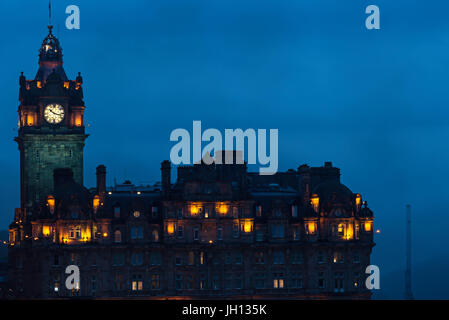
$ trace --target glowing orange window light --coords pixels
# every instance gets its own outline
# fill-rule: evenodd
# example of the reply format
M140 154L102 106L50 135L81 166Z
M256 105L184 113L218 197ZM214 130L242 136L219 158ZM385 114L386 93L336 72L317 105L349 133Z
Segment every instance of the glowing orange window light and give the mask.
M27 126L33 126L34 124L34 114L32 113L30 113L26 115L26 120Z
M315 222L308 222L306 225L307 229L307 233L310 234L315 234L316 230L316 226Z
M190 210L191 215L194 216L198 215L199 211L199 206L195 205L191 205Z
M229 209L227 205L223 203L219 203L218 205L217 203L217 210L220 214L225 215L228 213L228 209Z
M98 195L96 195L93 200L93 204L94 212L96 212L97 211L99 206L100 206L100 199Z
M175 230L175 226L174 222L168 222L167 225L167 233L171 235L172 233L173 235Z
M345 239L348 240L352 240L354 235L354 230L352 222L351 224L350 222L347 226L346 230Z
M253 221L247 220L245 221L244 222L244 228L243 228L245 233L249 233L251 232L253 228L253 223L251 222Z
M42 229L42 234L46 237L48 237L50 235L51 231L51 230L50 226L46 225L44 225Z
M356 206L359 207L361 205L362 201L361 195L359 194L357 194L356 197L355 202L356 200Z
M37 81L37 88L42 88L42 82L41 81Z
M77 113L75 116L75 126L77 127L81 127L82 125L82 118L81 114Z
M313 209L317 212L319 208L319 198L317 194L313 194L311 198L311 202Z
M69 89L69 82L67 81L65 82L64 83L64 87L67 89Z
M48 206L51 213L53 213L55 208L55 199L52 195L48 196L47 201L47 206Z
M368 221L364 223L364 227L366 232L371 232L372 230L372 222Z

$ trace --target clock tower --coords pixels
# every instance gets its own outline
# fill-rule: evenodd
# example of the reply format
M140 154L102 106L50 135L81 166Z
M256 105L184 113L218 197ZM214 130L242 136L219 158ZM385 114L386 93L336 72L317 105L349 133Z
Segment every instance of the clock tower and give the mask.
M53 192L53 173L56 168L71 168L74 174L74 180L79 184L83 185L83 154L84 142L86 138L84 123L84 112L85 108L83 99L82 78L79 72L75 80L69 80L63 68L62 49L58 40L52 33L52 26L48 26L49 33L43 41L39 51L39 68L33 80L27 80L22 71L19 80L20 87L19 96L20 104L18 109L19 121L18 135L15 139L19 145L20 154L21 209L31 214L35 204Z

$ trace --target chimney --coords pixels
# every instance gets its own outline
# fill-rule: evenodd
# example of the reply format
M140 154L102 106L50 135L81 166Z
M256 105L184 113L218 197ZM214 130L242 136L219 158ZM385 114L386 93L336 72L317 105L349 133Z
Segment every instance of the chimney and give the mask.
M106 190L106 168L104 165L100 165L96 167L97 185L97 192L100 198L101 202L103 202L105 198Z
M169 191L170 191L171 181L171 165L170 161L166 160L164 160L161 164L161 175L162 191L164 195L168 195Z
M53 174L54 178L54 189L55 189L68 182L73 181L73 173L72 169L68 168L57 168L59 169L55 169Z
M309 166L305 164L301 165L298 169L299 179L298 188L298 192L303 199L305 204L307 205L310 201L311 191L311 171Z

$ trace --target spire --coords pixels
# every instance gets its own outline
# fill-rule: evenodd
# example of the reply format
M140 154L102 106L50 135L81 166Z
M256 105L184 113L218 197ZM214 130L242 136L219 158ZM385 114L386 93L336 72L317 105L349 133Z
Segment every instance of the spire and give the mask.
M49 26L51 26L51 0L49 0Z

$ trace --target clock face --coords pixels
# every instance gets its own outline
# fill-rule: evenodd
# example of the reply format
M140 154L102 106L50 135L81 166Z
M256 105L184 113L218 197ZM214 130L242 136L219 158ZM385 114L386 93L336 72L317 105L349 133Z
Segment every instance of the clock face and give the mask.
M63 106L62 106L58 104L51 104L47 105L44 111L44 116L46 121L51 124L57 124L61 123L64 118L64 114L65 114Z

